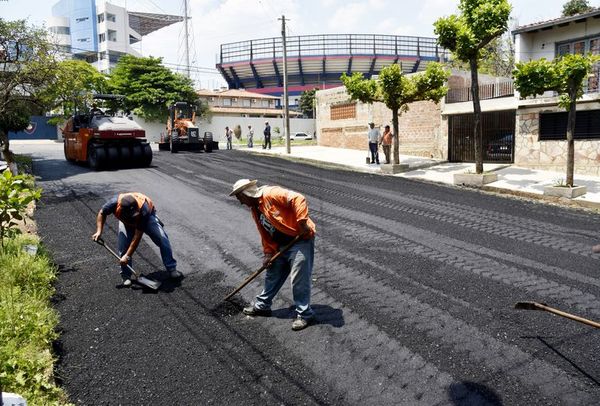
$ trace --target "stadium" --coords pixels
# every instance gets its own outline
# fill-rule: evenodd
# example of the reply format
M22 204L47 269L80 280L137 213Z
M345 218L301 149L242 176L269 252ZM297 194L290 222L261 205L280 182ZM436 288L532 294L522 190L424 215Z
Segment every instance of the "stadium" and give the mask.
M288 91L290 96L300 95L303 91L315 88L323 89L341 86L340 76L344 73L362 72L367 79L379 74L383 67L396 63L400 64L404 73L412 73L424 70L429 62L447 60L449 52L438 46L436 38L369 34L324 34L317 35L289 36L286 41L287 55ZM227 83L230 89L245 89L253 92L277 96L283 95L283 45L281 37L274 37L221 44L219 60L216 66ZM291 99L290 104L294 105L296 100Z

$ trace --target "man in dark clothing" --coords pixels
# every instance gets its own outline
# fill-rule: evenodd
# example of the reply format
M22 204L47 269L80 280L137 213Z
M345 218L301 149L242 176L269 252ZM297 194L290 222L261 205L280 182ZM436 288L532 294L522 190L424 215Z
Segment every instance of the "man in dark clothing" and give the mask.
M268 146L268 149L271 149L271 128L268 122L265 122L264 137L263 145L263 149L266 149Z
M132 275L126 264L132 265L131 257L137 248L145 232L159 248L163 263L170 277L177 278L183 275L176 269L177 263L172 254L172 250L169 239L163 228L163 224L158 218L152 201L146 196L140 193L131 192L117 195L105 203L97 215L97 229L92 238L95 242L100 238L108 215L113 214L119 220L118 243L118 249L120 257L121 273L124 286L131 286Z

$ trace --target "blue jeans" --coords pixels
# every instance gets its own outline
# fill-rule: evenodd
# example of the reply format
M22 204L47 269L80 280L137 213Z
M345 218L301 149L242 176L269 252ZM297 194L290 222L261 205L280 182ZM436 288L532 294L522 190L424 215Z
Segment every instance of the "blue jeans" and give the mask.
M173 257L172 250L169 239L167 235L155 214L151 214L143 230L145 234L149 236L154 243L160 250L162 261L167 271L175 270L177 265L176 261ZM126 226L123 222L119 222L118 241L118 248L120 256L124 255L129 247L133 238L135 232L135 228ZM121 274L124 279L130 279L131 275L131 271L125 266L121 266ZM133 262L131 258L128 265L132 266Z
M371 155L371 163L379 163L378 147L378 143L373 143L369 142L369 148Z
M291 281L294 304L297 315L303 318L312 318L315 314L310 306L311 284L311 279L314 256L314 237L309 240L302 240L293 245L289 250L281 255L266 272L265 283L263 291L256 298L255 307L261 309L267 309L271 307L273 299L278 292L289 275L291 274Z

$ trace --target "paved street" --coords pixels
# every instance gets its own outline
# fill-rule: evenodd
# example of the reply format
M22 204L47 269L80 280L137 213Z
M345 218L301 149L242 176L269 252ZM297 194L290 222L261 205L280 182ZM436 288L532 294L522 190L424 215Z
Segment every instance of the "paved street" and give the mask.
M152 168L97 172L65 162L60 143L20 147L19 153L35 151L34 170L45 193L36 213L40 235L61 270L56 305L61 315L62 338L55 348L62 356L57 370L73 402L80 404L210 404L255 405L275 404L388 405L594 405L600 398L600 330L546 313L513 310L516 301L535 300L590 319L600 320L600 257L590 250L600 239L600 218L595 214L407 179L316 167L279 158L222 150L210 154L156 153ZM319 322L300 332L292 332L291 294L287 283L275 304L273 317L252 319L241 314L241 309L261 289L262 277L245 288L232 303L222 303L222 298L261 265L260 240L248 209L227 195L236 179L245 177L258 179L260 184L278 184L304 193L317 228L316 255L313 282L313 303ZM121 191L142 191L155 201L185 278L179 283L166 281L158 294L120 288L115 261L91 241L96 213L104 200ZM143 243L134 257L136 268L161 280L160 258L154 245ZM116 222L111 218L104 236L108 244L116 245Z

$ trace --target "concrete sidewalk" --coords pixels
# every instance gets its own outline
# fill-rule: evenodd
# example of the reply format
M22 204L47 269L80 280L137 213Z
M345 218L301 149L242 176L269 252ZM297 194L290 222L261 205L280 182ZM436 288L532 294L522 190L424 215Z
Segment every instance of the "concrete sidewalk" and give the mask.
M482 190L544 200L550 202L572 206L600 209L600 178L591 176L575 175L575 184L587 186L587 194L573 199L556 198L543 195L544 186L552 185L565 180L565 172L553 172L530 169L507 164L484 164L484 171L495 171L498 175L498 181L485 185ZM381 174L380 165L374 164L366 164L367 151L317 146L291 146L291 154L287 154L284 147L275 147L270 150L263 150L260 146L251 149L244 147L235 148L251 153L267 154L284 158L316 164L320 166L333 167L349 170ZM409 170L400 174L386 175L453 185L453 175L457 173L463 173L467 171L475 172L475 163L451 163L439 160L413 156L400 155L400 163L409 165Z

